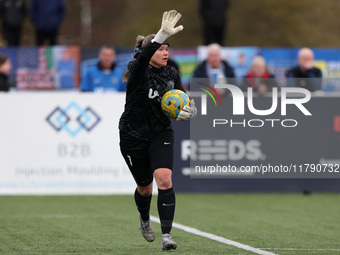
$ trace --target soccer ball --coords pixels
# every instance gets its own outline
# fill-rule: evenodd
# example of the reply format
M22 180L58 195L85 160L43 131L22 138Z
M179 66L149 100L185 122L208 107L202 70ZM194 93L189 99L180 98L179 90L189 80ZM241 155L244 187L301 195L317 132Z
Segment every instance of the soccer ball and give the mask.
M176 119L180 112L183 108L185 106L190 106L190 100L188 96L185 92L182 91L177 89L172 89L174 90L170 90L163 95L161 102L161 106L163 113L167 116L172 119Z

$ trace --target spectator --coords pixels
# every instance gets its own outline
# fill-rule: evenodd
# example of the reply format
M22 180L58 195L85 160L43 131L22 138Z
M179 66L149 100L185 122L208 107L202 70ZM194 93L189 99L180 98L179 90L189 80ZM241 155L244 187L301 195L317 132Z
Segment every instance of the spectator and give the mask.
M43 45L46 38L48 40L50 45L57 45L57 37L59 32L59 28L61 24L65 17L66 12L65 7L63 0L32 0L30 8L30 15L36 30L36 44L39 46Z
M256 92L261 95L271 91L273 87L278 87L277 83L275 79L274 75L269 72L264 58L260 56L256 56L258 57L255 57L250 68L250 70L248 74L243 78L243 83L242 81L241 89L246 92L248 87L252 87L254 92Z
M226 11L228 8L230 3L229 0L199 0L199 12L202 18L203 22L203 34L205 46L215 42L221 45L224 45L224 41L226 25Z
M219 83L233 83L228 80L234 80L235 76L233 68L225 61L221 57L221 48L219 44L213 43L208 46L207 51L208 55L207 59L198 65L194 71L193 78L207 78L211 79L210 83L214 85L214 84ZM221 95L225 94L226 90L224 89L216 89L219 94Z
M108 91L108 90L117 91L124 91L126 90L125 86L122 81L123 71L114 63L115 59L115 53L114 49L106 46L101 48L99 55L99 62L94 66L89 67L85 72L84 76L81 83L81 91L88 91L90 92L103 90Z
M1 0L0 5L0 16L2 20L3 33L6 41L7 41L8 46L19 46L21 37L22 26L24 19L26 15L26 8L24 0Z
M288 78L288 86L291 86L305 88L311 91L320 90L322 81L322 73L320 69L314 67L314 54L312 50L308 48L301 48L298 53L298 66L288 70L286 73L286 77Z
M8 76L10 72L11 68L11 62L9 58L8 57L4 55L0 55L0 91L6 92L9 91Z

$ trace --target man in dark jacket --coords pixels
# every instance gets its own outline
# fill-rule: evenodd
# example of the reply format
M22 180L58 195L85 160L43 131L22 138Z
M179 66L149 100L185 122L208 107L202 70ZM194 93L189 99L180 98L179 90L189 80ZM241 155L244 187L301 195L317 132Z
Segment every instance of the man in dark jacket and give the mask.
M298 66L297 66L286 71L287 82L288 86L295 87L299 87L307 89L310 91L321 90L322 84L322 71L314 66L314 54L312 50L308 48L301 48L298 53Z
M65 17L66 12L65 7L63 0L32 0L30 8L30 15L33 22L35 26L36 32L36 41L38 46L43 45L45 39L48 39L50 45L57 45L57 38L60 26Z
M229 6L229 0L199 0L199 12L202 18L203 22L203 32L205 46L214 42L222 45L224 44L225 31L226 23L226 11Z
M211 86L213 86L217 83L231 84L235 84L235 74L233 68L226 61L222 60L221 53L221 48L219 44L213 43L208 46L207 49L208 56L207 59L198 65L195 70L192 78L209 78L210 80ZM226 89L215 89L221 95L226 93Z
M20 42L22 27L23 22L26 15L26 9L24 0L1 0L0 5L0 15L2 22L3 32L5 39L7 42L8 46L19 46Z

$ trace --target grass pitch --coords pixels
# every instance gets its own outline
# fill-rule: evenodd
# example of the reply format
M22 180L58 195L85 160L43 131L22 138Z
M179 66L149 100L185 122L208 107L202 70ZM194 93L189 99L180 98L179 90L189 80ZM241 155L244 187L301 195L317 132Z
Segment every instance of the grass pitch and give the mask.
M165 254L161 249L161 234L159 224L153 223L156 233L156 240L152 243L147 243L139 232L139 220L133 196L0 196L0 254L40 255L58 254ZM304 254L313 255L340 254L340 194L313 194L309 195L295 194L177 194L175 222L207 232L247 245L277 254L284 255L292 254L300 255ZM255 254L255 253L179 230L175 228L172 231L173 239L178 243L178 248L175 252L179 254ZM157 216L157 197L153 196L151 214Z

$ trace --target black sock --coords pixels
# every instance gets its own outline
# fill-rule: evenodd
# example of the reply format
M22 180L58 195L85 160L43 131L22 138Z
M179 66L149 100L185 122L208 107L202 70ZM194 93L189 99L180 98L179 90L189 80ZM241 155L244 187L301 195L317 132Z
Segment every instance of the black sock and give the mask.
M172 186L171 188L164 190L162 190L158 189L158 201L157 201L159 217L160 217L161 226L162 234L169 233L170 233L174 216L175 208L175 196Z
M134 195L135 201L139 212L143 221L145 221L149 220L149 216L150 206L151 202L152 194L146 197L142 196L136 189Z

